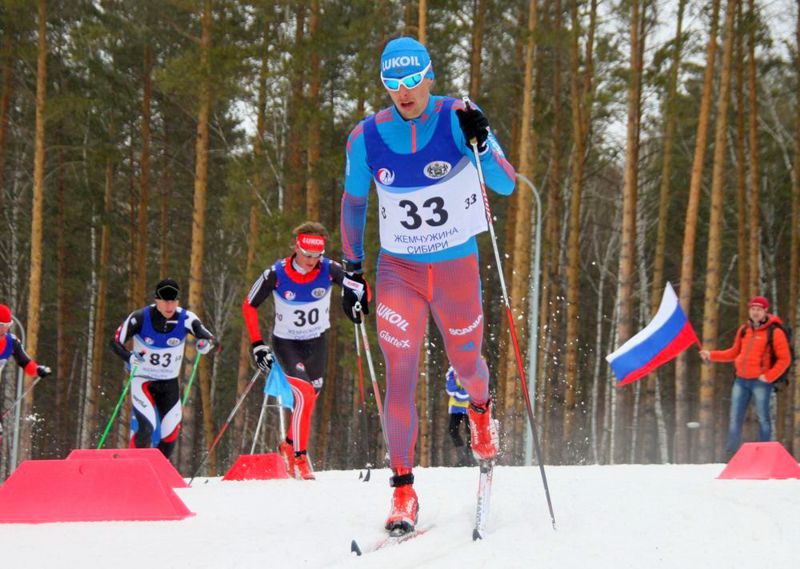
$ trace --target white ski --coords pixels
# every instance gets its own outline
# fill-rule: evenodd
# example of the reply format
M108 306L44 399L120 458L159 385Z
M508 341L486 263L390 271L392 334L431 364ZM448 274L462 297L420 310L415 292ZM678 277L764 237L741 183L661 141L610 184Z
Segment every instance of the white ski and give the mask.
M473 541L484 538L486 525L490 509L493 466L493 461L479 461L480 473L477 495L476 514L476 520L472 535Z

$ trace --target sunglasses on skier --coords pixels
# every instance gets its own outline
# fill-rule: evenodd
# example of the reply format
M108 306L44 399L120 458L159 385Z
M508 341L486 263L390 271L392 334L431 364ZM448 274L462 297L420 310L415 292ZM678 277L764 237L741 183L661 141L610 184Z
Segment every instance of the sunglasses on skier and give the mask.
M316 259L321 258L325 251L314 252L304 249L298 245L296 250L304 256L309 258Z
M400 90L401 85L410 90L415 88L421 84L426 74L431 69L431 62L429 62L425 68L419 72L413 73L401 78L389 78L385 77L381 73L381 79L385 88L390 91L396 92Z

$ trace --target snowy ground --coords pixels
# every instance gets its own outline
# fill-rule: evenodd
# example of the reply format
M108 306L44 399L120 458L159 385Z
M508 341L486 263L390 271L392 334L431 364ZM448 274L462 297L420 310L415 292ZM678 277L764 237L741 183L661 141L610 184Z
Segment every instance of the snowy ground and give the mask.
M415 469L416 488L420 498L420 526L433 526L427 533L401 545L357 557L349 551L352 538L365 548L380 539L390 497L387 470L373 471L370 482L360 482L357 471L319 472L317 482L279 481L223 482L219 479L196 479L193 487L176 492L196 515L179 522L132 522L0 525L0 553L3 567L51 568L192 568L302 568L345 567L395 569L422 567L604 569L768 567L774 569L798 567L798 541L800 522L800 480L768 481L715 480L724 465L693 466L621 466L547 467L547 471L558 530L552 530L538 468L496 467L487 540L471 542L478 468Z

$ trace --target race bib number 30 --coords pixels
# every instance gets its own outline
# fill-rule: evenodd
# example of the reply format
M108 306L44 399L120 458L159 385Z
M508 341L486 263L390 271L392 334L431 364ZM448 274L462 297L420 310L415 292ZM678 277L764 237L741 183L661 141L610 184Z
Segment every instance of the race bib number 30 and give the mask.
M401 254L422 254L438 252L464 243L471 237L487 229L486 215L476 169L465 156L454 170L454 174L435 184L415 190L401 193L376 181L378 191L381 247L388 251Z

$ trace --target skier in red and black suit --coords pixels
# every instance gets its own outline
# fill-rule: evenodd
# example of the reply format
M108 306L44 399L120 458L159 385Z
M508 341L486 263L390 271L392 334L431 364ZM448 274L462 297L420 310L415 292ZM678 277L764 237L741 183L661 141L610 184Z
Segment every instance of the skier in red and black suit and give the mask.
M295 237L292 256L277 261L260 275L251 288L243 304L243 313L249 334L256 363L261 370L268 370L272 364L272 350L264 343L258 321L257 308L272 294L275 305L275 317L271 342L277 358L289 381L294 399L294 405L287 437L279 446L279 450L287 464L290 473L297 479L314 480L314 474L307 452L312 415L317 397L322 387L326 361L326 332L330 325L329 311L332 283L341 285L344 274L342 266L324 256L327 232L322 224L314 222L305 222L293 230Z
M172 279L164 279L155 286L155 303L139 309L131 313L117 329L111 343L112 350L131 367L137 368L131 382L131 395L134 415L132 419L130 447L149 448L156 442L152 440L156 428L160 425L160 436L157 447L168 459L174 449L180 429L182 413L178 380L183 357L187 332L198 338L196 348L199 354L207 354L216 344L214 337L194 313L178 306L179 285ZM129 351L124 345L129 339L133 339L133 351Z
M10 308L4 304L0 304L0 374L10 358L13 357L26 375L33 377L45 377L51 374L51 369L47 366L39 364L31 358L26 352L19 339L8 331L13 325L13 320ZM0 424L0 435L2 432L2 424Z

